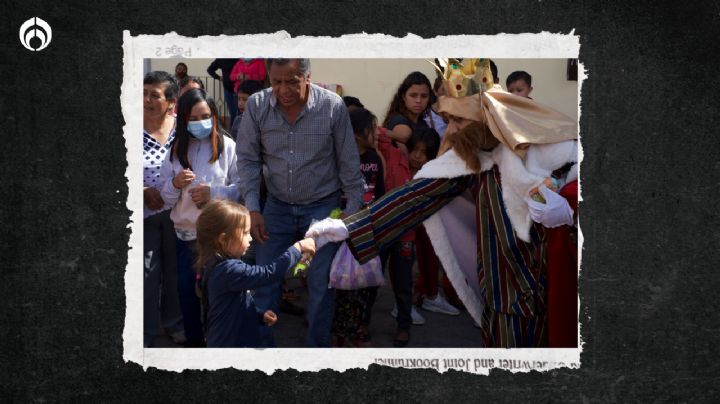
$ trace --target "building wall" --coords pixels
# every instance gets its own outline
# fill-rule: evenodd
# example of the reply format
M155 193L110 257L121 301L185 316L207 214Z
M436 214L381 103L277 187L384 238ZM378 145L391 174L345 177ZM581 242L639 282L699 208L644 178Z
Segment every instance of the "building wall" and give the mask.
M356 97L382 121L393 95L406 75L413 71L421 71L433 82L435 75L435 69L425 59L311 59L311 81L315 82L342 85L344 94ZM531 97L537 101L554 108L575 119L578 115L577 82L566 80L566 67L567 59L493 59L498 67L500 83L505 89L505 79L514 70L526 70L533 78L533 90ZM149 70L164 70L173 73L176 64L181 61L188 65L188 75L207 76L206 70L213 59L174 59L151 59ZM216 85L214 90L210 85L209 92L217 99L221 98L222 87L218 81L214 81Z

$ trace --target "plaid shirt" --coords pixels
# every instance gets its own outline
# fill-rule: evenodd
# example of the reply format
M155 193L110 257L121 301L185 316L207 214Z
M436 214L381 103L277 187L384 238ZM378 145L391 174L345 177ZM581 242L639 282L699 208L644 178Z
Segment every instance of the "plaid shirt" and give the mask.
M239 186L247 207L251 211L260 211L259 196L261 171L264 176L269 194L285 203L302 205L318 201L340 190L347 196L346 213L351 214L361 208L364 189L364 178L359 168L360 161L347 110L340 96L309 83L308 101L293 124L289 123L276 103L276 98L269 89L253 94L249 99L240 126L233 135L237 142L238 171L241 179Z

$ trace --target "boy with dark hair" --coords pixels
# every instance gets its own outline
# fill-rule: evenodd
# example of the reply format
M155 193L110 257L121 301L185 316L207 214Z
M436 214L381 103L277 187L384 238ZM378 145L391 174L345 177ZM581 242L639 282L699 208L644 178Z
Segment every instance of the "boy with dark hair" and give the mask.
M245 110L245 106L249 97L253 94L263 89L263 83L259 81L251 80L245 80L238 86L236 95L237 101L238 114L234 121L232 125L231 131L234 135L236 129L239 128L241 118Z
M532 79L531 75L524 71L514 71L507 77L506 82L506 87L508 92L527 98L532 98L529 96L533 88L531 85L532 83Z

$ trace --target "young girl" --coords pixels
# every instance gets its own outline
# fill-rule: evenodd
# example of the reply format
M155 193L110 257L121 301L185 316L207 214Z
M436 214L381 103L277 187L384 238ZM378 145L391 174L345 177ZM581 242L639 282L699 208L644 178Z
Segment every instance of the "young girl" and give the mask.
M423 120L423 116L430 112L430 96L432 89L429 79L422 72L411 72L403 81L398 88L391 102L382 125L387 131L387 135L392 139L405 144L411 137L414 130L419 127L427 127L427 123Z
M251 242L249 213L243 205L227 200L216 200L205 206L197 220L197 246L198 256L195 266L202 278L203 301L205 308L207 347L259 347L259 329L261 324L274 325L277 319L275 313L269 310L262 313L257 313L251 290L260 287L276 283L283 279L287 270L295 265L303 254L315 254L315 244L313 238L307 238L297 242L271 264L264 266L249 265L239 259L245 253Z
M377 295L378 287L371 287L357 290L336 290L336 307L332 330L333 334L334 346L341 347L347 342L356 347L369 347L370 340L369 327L371 310ZM384 171L382 159L376 151L377 145L376 131L377 127L377 119L371 112L361 107L357 107L349 112L351 122L360 158L360 169L363 174L367 189L363 196L363 201L366 206L384 194Z
M174 225L176 237L177 272L178 292L187 342L187 346L204 346L204 340L200 318L200 303L195 293L195 271L191 268L195 259L196 220L200 213L200 208L214 198L239 200L239 193L237 187L238 180L235 147L233 140L226 136L220 127L217 110L213 101L201 89L192 89L178 99L176 138L160 169L160 193L163 200L172 207L170 215Z
M434 312L452 315L459 315L460 311L444 299L438 292L438 277L440 269L440 263L438 258L423 226L418 226L415 230L416 254L419 273L415 285L416 301L421 300L423 309ZM440 143L440 137L434 129L426 128L418 128L413 134L407 145L409 152L409 166L411 175L415 175L427 161L434 159L437 155ZM451 289L450 282L443 278L443 286Z

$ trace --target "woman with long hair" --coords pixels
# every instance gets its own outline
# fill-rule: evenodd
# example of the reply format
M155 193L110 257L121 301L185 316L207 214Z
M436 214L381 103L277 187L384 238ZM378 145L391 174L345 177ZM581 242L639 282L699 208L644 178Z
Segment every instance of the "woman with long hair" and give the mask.
M195 248L196 238L196 221L202 207L212 199L219 198L237 201L239 197L237 186L238 177L234 142L221 127L216 106L203 89L192 89L179 98L177 112L176 139L160 171L161 195L164 201L172 205L170 217L173 221L176 235L178 290L188 346L201 346L205 345L200 316L200 304L195 292L196 274L193 269L193 264L196 258Z
M403 81L398 88L392 99L382 125L387 131L389 137L404 144L409 140L412 135L413 129L418 126L427 126L422 117L429 111L432 88L430 81L423 73L416 71L409 74Z
M385 182L386 191L404 185L411 178L407 151L404 145L418 128L427 126L423 118L429 107L431 90L431 85L427 77L419 72L412 72L403 80L392 99L378 136L378 148L386 161ZM391 315L397 319L397 329L393 342L395 347L403 347L408 345L410 337L410 324L420 325L426 322L412 305L412 270L414 262L414 232L410 231L393 244L381 258L384 264L387 263L396 303Z

